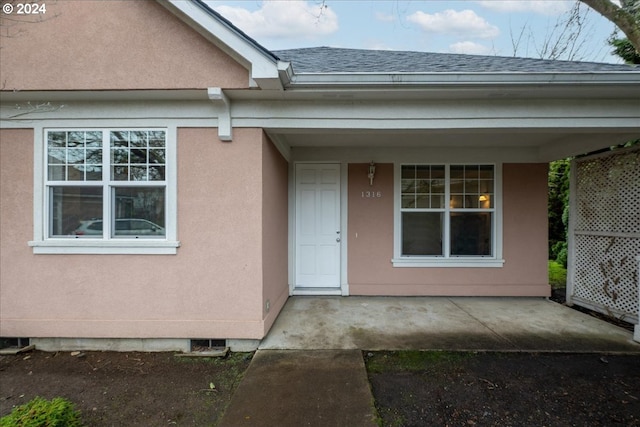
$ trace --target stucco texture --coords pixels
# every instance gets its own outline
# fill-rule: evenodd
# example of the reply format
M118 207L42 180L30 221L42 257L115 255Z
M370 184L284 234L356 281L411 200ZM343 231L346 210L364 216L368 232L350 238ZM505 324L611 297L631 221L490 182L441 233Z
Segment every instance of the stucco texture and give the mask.
M200 89L210 87L237 88L247 87L249 83L248 71L219 49L155 1L141 0L131 1L59 0L46 3L47 11L37 19L32 17L4 22L3 27L12 37L0 37L0 74L2 78L2 90L55 90Z
M265 334L267 333L289 296L288 273L288 163L265 134L263 134L262 177L262 255L263 277L263 310L265 321Z
M374 185L370 187L367 175L368 164L350 164L349 169L349 214L348 277L351 295L408 295L549 296L547 265L547 164L503 164L503 250L504 266L500 268L405 268L394 268L391 261L393 257L393 164L377 164ZM362 197L362 191L380 191L381 197Z
M260 129L237 129L232 143L220 142L215 128L178 129L178 232L181 245L176 255L34 255L27 243L33 235L33 132L26 130L3 130L1 134L2 184L1 263L0 336L109 338L262 338L265 330L263 315L263 221L262 166L263 135ZM281 265L267 275L271 281L286 271ZM275 296L279 291L271 285L270 290Z

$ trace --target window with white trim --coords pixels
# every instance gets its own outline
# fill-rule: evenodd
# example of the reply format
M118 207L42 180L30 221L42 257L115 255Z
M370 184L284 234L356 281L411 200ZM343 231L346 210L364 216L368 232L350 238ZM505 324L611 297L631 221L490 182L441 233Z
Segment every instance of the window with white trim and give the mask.
M83 129L63 130L45 130L44 143L46 153L45 176L45 239L69 238L108 241L134 239L150 239L167 240L167 129Z
M463 265L470 261L495 260L497 255L496 210L496 167L491 164L402 164L397 179L396 190L399 195L397 203L396 254L394 265L403 266L403 261L407 261L412 266L419 266L419 261L425 261L425 265L434 265L438 262L459 262Z

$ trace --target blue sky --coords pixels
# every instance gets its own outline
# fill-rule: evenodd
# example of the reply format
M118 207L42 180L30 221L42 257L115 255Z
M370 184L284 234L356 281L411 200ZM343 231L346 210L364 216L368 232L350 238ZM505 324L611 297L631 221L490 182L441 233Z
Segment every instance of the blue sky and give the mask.
M383 49L513 56L515 51L517 56L539 58L545 41L557 39L561 31L554 26L565 19L575 2L558 0L527 1L523 0L455 1L423 0L273 0L267 1L207 0L208 4L265 47L272 50L302 47L323 46L368 49ZM616 27L595 12L582 5L583 15L586 15L579 44L570 57L565 55L562 59L620 63L620 59L612 55L606 41Z

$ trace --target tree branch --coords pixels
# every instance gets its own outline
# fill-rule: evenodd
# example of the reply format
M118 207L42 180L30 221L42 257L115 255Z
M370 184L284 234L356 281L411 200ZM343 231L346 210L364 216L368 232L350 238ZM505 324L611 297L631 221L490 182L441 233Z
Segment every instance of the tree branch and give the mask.
M636 0L627 0L620 3L624 6L621 7L609 0L579 0L587 5L617 26L627 37L637 51L640 52L640 1Z

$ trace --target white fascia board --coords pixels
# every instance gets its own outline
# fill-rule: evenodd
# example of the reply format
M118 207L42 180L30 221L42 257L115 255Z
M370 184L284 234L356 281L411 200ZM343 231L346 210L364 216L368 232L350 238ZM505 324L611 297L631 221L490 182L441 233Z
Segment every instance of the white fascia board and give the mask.
M541 84L550 85L611 85L640 84L640 72L572 73L513 73L507 72L485 73L442 73L304 73L294 75L288 89L315 87L325 87L400 86L456 86L513 85L537 85Z
M278 69L278 61L263 51L225 23L216 18L194 2L185 0L157 0L161 4L171 11L189 19L192 25L195 25L208 34L221 42L220 48L249 69L251 78L261 89L282 89Z

